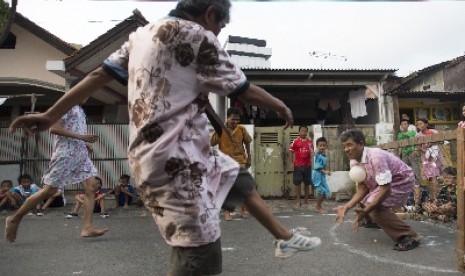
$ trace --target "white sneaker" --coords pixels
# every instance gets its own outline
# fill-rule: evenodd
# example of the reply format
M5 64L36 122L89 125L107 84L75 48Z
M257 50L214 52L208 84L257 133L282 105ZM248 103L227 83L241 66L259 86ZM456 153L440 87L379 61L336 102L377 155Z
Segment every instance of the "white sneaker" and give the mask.
M308 251L316 249L321 245L321 239L317 237L308 237L303 235L305 228L297 228L293 230L293 235L291 239L287 240L275 240L275 257L282 258L287 258L292 256L299 251Z

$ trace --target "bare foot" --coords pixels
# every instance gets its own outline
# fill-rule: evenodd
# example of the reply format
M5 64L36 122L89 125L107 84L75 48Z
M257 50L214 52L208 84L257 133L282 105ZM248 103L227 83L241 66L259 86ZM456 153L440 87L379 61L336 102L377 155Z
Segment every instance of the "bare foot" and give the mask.
M246 211L242 212L241 211L240 217L243 218L247 218L251 215Z
M323 214L327 212L321 207L320 208L316 207L316 212L321 213L319 214Z
M5 239L9 242L15 242L16 240L17 231L19 226L19 223L15 223L11 221L12 217L10 216L8 216L5 221Z
M229 212L225 212L225 215L224 216L226 221L231 221L232 219L231 213Z
M96 237L104 235L110 229L106 228L100 228L92 226L81 230L81 237Z
M128 205L124 205L123 208L124 209L129 209L129 206Z

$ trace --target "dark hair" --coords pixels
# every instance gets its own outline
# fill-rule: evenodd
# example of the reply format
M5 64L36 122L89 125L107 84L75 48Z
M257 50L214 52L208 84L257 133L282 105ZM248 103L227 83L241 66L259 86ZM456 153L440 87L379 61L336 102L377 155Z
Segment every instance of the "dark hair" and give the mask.
M343 132L340 136L340 138L341 142L345 142L350 139L351 139L356 143L365 145L365 137L362 131L358 129L350 129L348 130Z
M6 184L10 184L8 185L13 186L13 182L10 180L3 180L0 185Z
M417 118L416 122L417 121L421 121L426 124L429 125L429 120L425 118Z
M128 181L129 183L130 177L130 176L126 174L124 174L120 176L120 179L123 180L123 179Z
M443 173L449 174L450 175L455 176L457 175L457 171L456 168L452 167L447 167L443 169Z
M308 127L303 125L299 126L299 133L301 129L304 128L308 131Z
M240 116L241 114L239 109L235 107L232 107L228 109L227 112L227 117L230 117L232 115L238 115Z
M324 137L320 137L316 140L316 144L317 146L320 142L324 142L327 143L327 139Z
M411 122L407 119L402 119L401 118L400 123L405 122L409 123Z
M99 183L101 187L102 185L102 179L99 177L95 177L95 178Z
M19 176L17 180L19 184L20 182L21 184L21 180L26 179L30 180L32 183L32 178L31 176L27 174L22 174L24 175Z
M186 19L183 13L187 13L188 14L196 17L201 15L205 13L210 6L215 6L215 12L216 18L218 22L224 20L229 24L231 2L228 0L180 0L177 5L175 9L170 12L169 15L181 18Z

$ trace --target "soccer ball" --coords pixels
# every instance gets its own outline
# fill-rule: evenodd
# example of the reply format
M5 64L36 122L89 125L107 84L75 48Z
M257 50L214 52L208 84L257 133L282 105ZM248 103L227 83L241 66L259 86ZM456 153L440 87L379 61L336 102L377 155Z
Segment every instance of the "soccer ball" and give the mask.
M349 172L349 176L351 180L357 183L363 182L365 180L366 176L366 172L363 167L359 166L353 166Z

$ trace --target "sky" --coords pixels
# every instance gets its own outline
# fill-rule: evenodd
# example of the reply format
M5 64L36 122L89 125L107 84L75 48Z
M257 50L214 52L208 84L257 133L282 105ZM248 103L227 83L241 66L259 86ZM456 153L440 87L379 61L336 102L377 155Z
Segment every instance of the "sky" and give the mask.
M463 32L465 25L465 1L398 2L302 1L284 1L262 2L233 1L231 12L231 22L223 29L218 38L221 43L225 42L228 35L240 36L267 40L267 47L272 48L271 67L277 69L397 69L397 76L405 76L412 72L465 54L465 36ZM175 6L176 2L142 1L32 0L18 0L18 12L66 42L86 45L126 18L132 15L132 11L137 8L147 20L153 21L163 17Z

